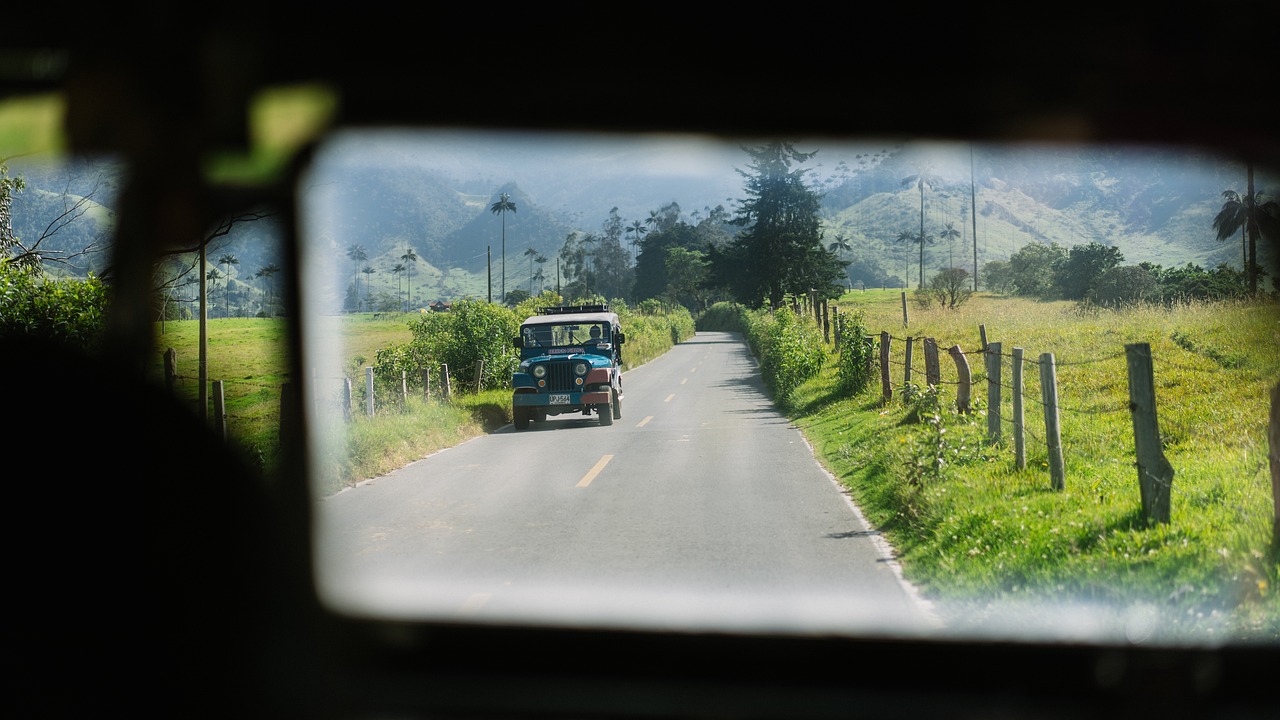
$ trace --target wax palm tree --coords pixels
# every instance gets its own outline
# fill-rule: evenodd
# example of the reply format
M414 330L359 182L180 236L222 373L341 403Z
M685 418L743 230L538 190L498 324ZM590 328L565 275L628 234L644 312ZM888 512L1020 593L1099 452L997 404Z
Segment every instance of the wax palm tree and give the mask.
M238 266L239 260L232 253L222 254L217 263L223 266L223 272L226 279L224 283L224 316L229 316L230 301L229 296L231 275L230 266Z
M369 302L371 276L377 271L374 267L367 265L360 271L366 275L365 286L365 300L367 306Z
M627 227L627 232L633 235L630 244L632 247L632 261L635 262L636 256L636 248L639 241L649 230L645 227L645 223L639 220L634 220L631 225Z
M542 266L549 260L544 254L539 253L534 259L534 260L539 266L535 276L539 281L539 293L545 288L545 274Z
M216 296L216 288L218 279L222 276L215 267L208 270L205 276L209 286L207 296L211 298Z
M920 228L917 237L920 247L919 266L920 288L923 284L923 258L927 235L924 230L924 194L926 189L937 184L939 178L932 173L930 164L926 162L919 162L914 164L916 169L916 173L903 179L901 183L905 186L915 185L918 189L920 196Z
M347 257L353 262L353 280L355 285L357 301L359 296L359 274L361 266L368 258L367 252L362 245L356 244L349 246L346 252Z
M413 273L418 257L415 252L411 247L407 247L405 253L401 255L399 259L404 263L407 270L407 291L406 296L408 303L412 304L412 281Z
M407 270L407 266L403 263L396 263L390 270L392 274L396 276L397 286L397 300L401 302L401 311L405 309L404 301L400 301L401 295L401 280L400 276Z
M510 199L509 194L505 193L501 193L498 201L493 204L490 208L491 213L500 215L502 219L501 269L501 284L502 296L505 300L506 293L505 288L505 214L508 212L517 212L516 206Z
M954 263L951 253L952 244L954 240L962 235L961 231L954 227L954 222L947 222L944 228L939 235L941 240L947 242L948 246L948 268L953 267Z
M1247 164L1247 194L1243 196L1233 190L1227 190L1222 193L1224 205L1212 222L1219 241L1227 240L1239 229L1242 233L1242 243L1247 243L1247 249L1244 253L1250 293L1257 293L1257 264L1256 247L1259 234L1264 234L1269 237L1280 237L1280 203L1254 191L1253 165Z
M532 295L534 268L534 263L539 253L536 249L531 246L522 253L525 257L529 258L530 266L530 278L529 291Z

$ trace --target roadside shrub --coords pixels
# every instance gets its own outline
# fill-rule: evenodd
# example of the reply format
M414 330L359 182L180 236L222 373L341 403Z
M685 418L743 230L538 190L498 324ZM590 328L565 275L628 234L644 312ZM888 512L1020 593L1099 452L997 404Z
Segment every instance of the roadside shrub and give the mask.
M479 300L465 299L454 304L449 312L424 313L409 324L415 338L407 345L379 351L374 372L379 381L394 389L398 387L402 372L407 372L411 383L421 387L420 382L414 383L421 368L426 367L438 372L440 365L447 364L452 385L458 388L469 386L473 382L478 363L484 363L480 390L505 389L518 363L518 355L510 341L518 332L520 320L511 308Z
M747 335L748 344L761 363L762 378L777 402L784 403L792 391L802 383L818 375L826 361L827 351L815 322L786 308L774 312L760 311L752 315Z
M857 309L851 312L840 313L836 319L836 334L838 338L837 390L844 395L855 395L864 391L873 376L873 360L875 349L875 343L868 335L863 310Z
M743 306L735 303L719 302L714 304L698 316L696 326L699 331L716 332L737 332L746 334L750 323L749 311Z

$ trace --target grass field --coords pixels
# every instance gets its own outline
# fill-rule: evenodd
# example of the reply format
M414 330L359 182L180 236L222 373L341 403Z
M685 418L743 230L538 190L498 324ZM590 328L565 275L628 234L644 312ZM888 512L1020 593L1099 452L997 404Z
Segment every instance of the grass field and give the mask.
M900 553L906 575L930 597L946 601L952 624L1008 628L1010 605L1063 608L1078 603L1147 608L1160 636L1175 639L1241 637L1280 640L1276 554L1270 546L1273 516L1267 437L1270 389L1280 378L1280 315L1274 302L1185 305L1114 312L1081 310L1074 304L979 296L956 311L917 308L908 296L908 323L904 325L899 291L847 294L836 307L864 312L868 333L890 332L893 399L884 401L879 380L857 397L834 397L833 369L798 389L786 408L826 464ZM1007 386L1011 349L1022 347L1028 362L1053 352L1057 374L1066 487L1052 489L1037 366L1029 362L1024 375L1026 467L1014 464L1011 390L1002 390L1000 442L992 442L987 432L986 375L980 353L982 327L989 342L1002 343L1002 385ZM1129 409L1125 344L1151 344L1163 452L1175 470L1169 524L1148 523L1142 511ZM942 352L937 396L903 397L905 338L934 338ZM954 344L969 354L974 380L974 412L963 416L955 410L957 368L945 351ZM919 342L914 344L913 382L924 384L924 361Z

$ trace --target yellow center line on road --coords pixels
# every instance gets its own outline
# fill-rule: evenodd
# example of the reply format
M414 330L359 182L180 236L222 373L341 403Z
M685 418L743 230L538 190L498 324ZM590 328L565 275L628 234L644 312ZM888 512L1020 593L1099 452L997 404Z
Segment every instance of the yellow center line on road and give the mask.
M653 419L654 416L646 416L641 422L636 425L637 428L645 426L649 421Z
M576 487L587 487L611 460L614 457L611 453L603 456L587 474L578 482Z
M669 394L664 400L664 402L668 402L673 399L674 395L675 394Z

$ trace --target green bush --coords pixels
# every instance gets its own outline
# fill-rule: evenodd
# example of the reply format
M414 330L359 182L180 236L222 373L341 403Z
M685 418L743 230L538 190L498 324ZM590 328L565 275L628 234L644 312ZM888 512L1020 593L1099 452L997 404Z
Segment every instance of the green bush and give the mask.
M52 279L32 268L20 268L0 259L0 337L38 337L72 345L87 350L96 350L104 332L109 295L108 288L95 275L84 279Z
M760 361L762 378L777 402L784 403L792 391L802 383L818 375L827 360L827 351L817 324L807 317L802 317L787 308L772 312L762 310L752 313L746 339L753 352Z
M448 312L423 313L409 324L415 338L406 345L390 347L378 352L374 367L378 396L388 390L387 401L395 402L403 373L407 373L408 385L421 388L420 371L424 367L434 374L431 380L437 384L441 365L447 365L451 385L459 388L473 384L478 363L484 362L480 390L502 389L509 386L511 374L518 364L518 355L510 340L518 333L520 320L513 309L480 300L464 299L454 304Z
M852 396L863 392L873 377L875 344L868 334L863 311L856 309L851 312L840 313L836 318L836 335L839 340L838 344L837 389L840 393Z
M712 332L737 332L746 334L749 324L749 314L746 308L735 303L719 302L712 305L697 318L696 325L698 330Z

